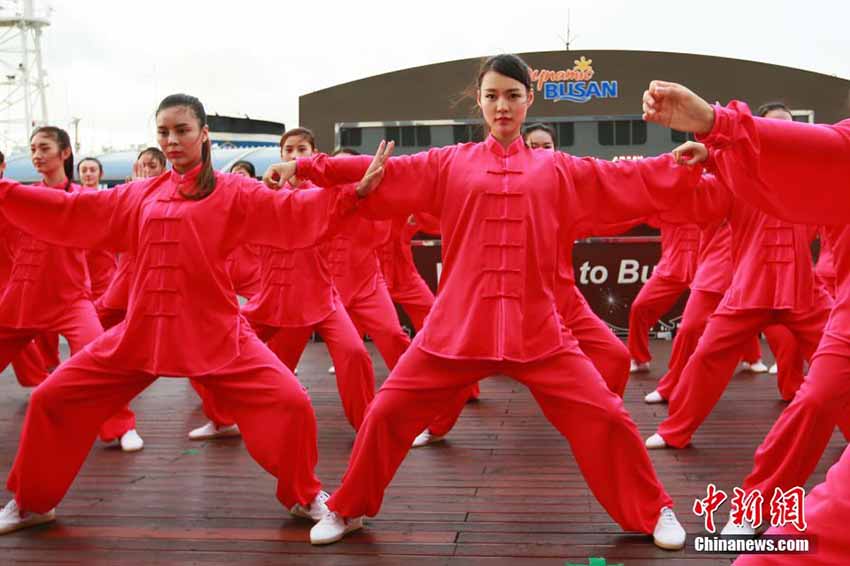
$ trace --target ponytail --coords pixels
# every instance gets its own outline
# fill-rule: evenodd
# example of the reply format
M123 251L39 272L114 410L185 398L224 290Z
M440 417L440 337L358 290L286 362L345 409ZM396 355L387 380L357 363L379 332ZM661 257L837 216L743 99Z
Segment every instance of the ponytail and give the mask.
M67 180L64 190L69 193L74 175L74 161L73 150L69 157L64 161L63 165Z
M209 139L203 143L202 150L201 149L202 157L201 169L197 178L195 189L192 193L188 194L181 191L181 195L188 200L201 200L213 192L216 184L215 174L212 166L211 155L211 143Z

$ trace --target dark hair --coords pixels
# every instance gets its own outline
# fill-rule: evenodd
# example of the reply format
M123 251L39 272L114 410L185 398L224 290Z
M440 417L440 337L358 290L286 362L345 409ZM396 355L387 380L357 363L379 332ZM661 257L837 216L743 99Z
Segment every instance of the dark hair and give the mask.
M349 155L353 156L360 155L360 152L353 149L341 147L333 151L332 156L343 155Z
M139 153L137 157L137 162L143 156L147 154L152 156L156 160L164 170L166 166L166 159L165 155L159 148L155 147L147 147Z
M67 148L70 152L69 157L64 161L63 166L67 181L64 190L69 191L74 175L74 158L69 135L65 130L54 126L43 126L34 130L30 137L30 144L37 134L44 134L53 139L58 145L60 152Z
M103 176L103 167L101 162L97 158L91 157L85 157L78 162L77 167L77 171L79 174L81 165L86 161L91 161L97 164L99 171L101 176Z
M547 124L541 123L535 123L526 127L523 133L523 138L527 143L527 139L530 134L536 131L542 131L547 133L551 138L554 144L556 142L556 138L555 131L553 127Z
M240 168L246 170L252 178L256 178L256 171L254 166L251 162L244 160L239 160L232 165L228 171L232 173L235 169Z
M785 103L778 101L772 101L761 105L757 111L758 116L763 117L773 110L782 110L786 112L791 116L791 111Z
M209 138L203 144L201 152L202 158L201 170L195 182L195 191L191 193L184 193L181 188L181 195L188 200L201 200L211 194L215 188L216 180L211 160L211 142ZM189 108L198 120L200 128L207 126L207 115L203 106L199 99L190 95L180 93L169 95L163 99L156 110L156 115L166 109L181 106Z
M312 150L316 149L315 137L312 131L306 128L297 127L289 130L283 133L280 140L280 146L282 149L287 139L291 137L303 137L310 143Z
M3 152L1 150L0 153L0 165L2 165L5 161L5 156Z
M477 80L477 88L480 89L484 75L489 71L493 71L513 79L525 85L526 89L530 91L532 87L530 68L526 62L518 56L513 54L501 54L487 58L483 63L480 68Z

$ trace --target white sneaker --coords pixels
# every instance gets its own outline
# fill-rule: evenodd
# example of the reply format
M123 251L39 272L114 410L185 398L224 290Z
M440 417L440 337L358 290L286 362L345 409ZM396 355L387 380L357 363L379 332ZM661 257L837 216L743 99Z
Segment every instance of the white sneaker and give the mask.
M427 428L415 438L412 444L412 448L420 447L439 442L444 440L445 436L432 435L430 431Z
M774 363L769 369L769 374L775 375L778 374L778 364Z
M740 370L749 372L754 373L767 373L769 368L765 365L761 359L751 364L743 360L740 365Z
M188 435L190 440L203 440L219 438L240 436L239 426L235 424L221 427L217 427L214 423L210 421L204 425L191 431Z
M289 511L291 515L316 521L320 521L324 516L330 512L326 506L326 502L330 497L328 493L324 491L320 491L308 507L298 504L294 505Z
M649 372L650 370L650 362L645 362L641 363L631 359L630 366L630 373Z
M0 512L0 534L7 534L25 528L53 521L55 520L55 509L43 514L28 512L21 512L15 500L13 498Z
M646 449L656 449L667 448L667 443L657 432L646 439L645 443Z
M336 375L335 365L334 367L333 365L328 368L328 374L334 375L335 373Z
M662 549L671 550L679 550L684 547L686 540L686 532L677 519L672 509L668 507L663 507L653 533L654 541L655 545Z
M314 525L310 532L310 536L311 544L316 545L329 544L341 540L346 534L362 528L363 525L361 517L348 519L341 517L335 512L329 511L319 522Z
M724 536L755 536L756 530L748 520L744 519L741 525L734 523L731 512L728 521L721 531L720 534Z
M654 404L663 403L667 401L656 389L646 395L644 398L645 403L650 404Z
M122 451L127 452L133 452L141 450L144 446L144 442L135 429L131 429L121 436L120 443Z

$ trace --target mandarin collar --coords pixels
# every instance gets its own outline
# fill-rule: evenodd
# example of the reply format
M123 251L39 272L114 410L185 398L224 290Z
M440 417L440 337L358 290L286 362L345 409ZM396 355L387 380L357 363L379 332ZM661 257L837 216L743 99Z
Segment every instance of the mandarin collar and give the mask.
M490 151L501 157L505 157L513 155L526 148L522 136L519 136L505 149L500 142L496 140L492 134L488 134L485 144Z
M180 185L188 182L192 182L199 176L203 162L202 162L183 174L178 173L173 167L170 171L170 180L176 185Z

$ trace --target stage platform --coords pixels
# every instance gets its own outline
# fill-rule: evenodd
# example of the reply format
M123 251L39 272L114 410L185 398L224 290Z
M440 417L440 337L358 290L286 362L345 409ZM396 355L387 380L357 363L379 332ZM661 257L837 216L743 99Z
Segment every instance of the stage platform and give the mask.
M717 566L729 564L734 557L658 550L647 536L622 533L589 493L565 442L545 420L525 388L510 379L499 377L483 381L481 401L470 404L446 443L411 451L387 492L380 515L370 520L366 529L330 547L308 545L309 522L291 518L274 497L274 479L253 463L240 439L190 442L185 433L205 422L196 396L185 379L161 379L132 403L138 415L138 429L146 443L143 451L130 455L97 442L59 510L57 523L0 537L0 564L217 564L344 565L465 566L589 564L589 557L605 557L609 566ZM690 511L695 497L705 497L706 484L713 483L731 493L751 468L753 453L782 409L773 375L737 374L721 402L687 449L651 452L660 477L677 502L676 512L690 534L702 532L702 520ZM319 476L333 492L345 470L354 435L344 419L324 344L310 344L301 364L299 377L309 390L316 409L320 439ZM4 480L11 467L29 395L6 369L0 380L0 467ZM654 371L632 376L625 401L643 436L651 434L666 413L666 405L645 406L641 397L652 389L666 364L671 342L653 341ZM806 490L823 480L826 469L839 458L845 443L837 432ZM381 382L387 370L372 349ZM723 524L727 506L715 517Z

